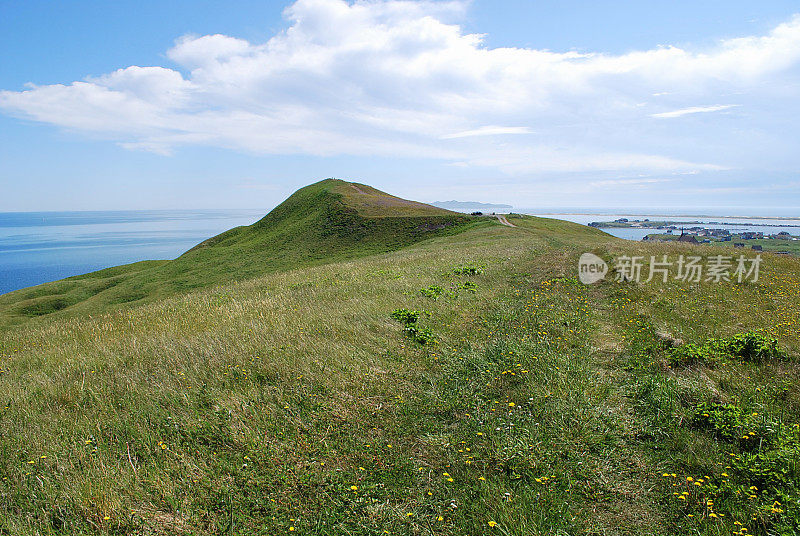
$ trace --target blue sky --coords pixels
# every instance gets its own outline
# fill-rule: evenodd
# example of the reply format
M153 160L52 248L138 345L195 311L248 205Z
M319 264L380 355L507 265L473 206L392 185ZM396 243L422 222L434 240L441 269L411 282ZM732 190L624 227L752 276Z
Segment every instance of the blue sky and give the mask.
M297 2L117 1L0 1L0 211L165 208L269 208L301 185L331 176L361 181L397 194L425 201L453 199L509 203L518 207L646 207L690 210L717 206L736 214L793 214L800 205L800 98L800 6L795 2L545 2L523 1L423 2L344 2L337 0L301 0Z

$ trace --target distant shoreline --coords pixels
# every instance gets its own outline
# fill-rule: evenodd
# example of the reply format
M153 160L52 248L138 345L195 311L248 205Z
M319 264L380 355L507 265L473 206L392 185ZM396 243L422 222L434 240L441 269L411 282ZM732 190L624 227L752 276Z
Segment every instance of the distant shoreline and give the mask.
M691 221L649 220L651 221L634 220L627 222L606 221L592 222L589 226L600 228L622 228L645 229L657 229L668 225L673 227L678 226L711 226L715 225L736 227L738 226L745 227L760 226L758 227L800 228L800 224L751 223L741 222L733 222L715 221L711 222ZM648 224L646 225L635 225L637 224Z
M559 215L582 216L610 216L615 215L637 217L683 218L719 218L730 219L741 218L757 220L774 220L785 221L800 220L800 214L796 217L776 216L752 216L740 215L732 216L710 215L686 214L671 215L667 214L645 213L639 214L620 211L613 213L574 212L548 212L536 211L535 213L527 211L519 213L530 215L551 215L555 216ZM788 226L799 226L797 225L785 225Z

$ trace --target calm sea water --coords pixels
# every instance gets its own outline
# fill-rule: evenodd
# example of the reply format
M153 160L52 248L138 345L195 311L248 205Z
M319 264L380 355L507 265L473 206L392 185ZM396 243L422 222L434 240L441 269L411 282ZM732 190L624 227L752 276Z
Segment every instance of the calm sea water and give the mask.
M151 259L173 259L203 240L236 226L252 224L269 211L263 210L211 210L76 212L0 213L0 294L25 287L122 264Z

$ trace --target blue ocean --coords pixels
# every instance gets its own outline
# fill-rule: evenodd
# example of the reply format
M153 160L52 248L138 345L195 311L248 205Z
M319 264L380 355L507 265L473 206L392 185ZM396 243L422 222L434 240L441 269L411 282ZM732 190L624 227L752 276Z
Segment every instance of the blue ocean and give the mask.
M26 287L123 264L144 260L175 258L203 240L236 226L252 224L265 215L268 209L254 210L105 211L91 212L48 212L0 213L0 294Z

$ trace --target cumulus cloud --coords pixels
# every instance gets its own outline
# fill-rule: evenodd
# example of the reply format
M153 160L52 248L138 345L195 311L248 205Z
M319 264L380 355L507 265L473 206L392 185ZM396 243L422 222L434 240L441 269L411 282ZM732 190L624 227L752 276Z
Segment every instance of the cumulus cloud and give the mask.
M701 51L668 46L622 54L559 52L522 48L488 48L480 35L466 33L457 23L469 6L462 2L299 0L285 10L288 27L262 44L224 35L182 36L166 54L173 66L129 67L69 84L34 85L22 91L0 91L0 106L6 113L113 140L128 148L166 153L186 145L214 146L259 154L370 155L437 159L458 165L494 167L510 174L556 171L629 170L685 171L725 169L727 163L695 158L692 150L664 153L663 141L678 133L648 131L648 120L728 109L734 105L690 106L699 99L714 98L726 92L759 92L765 79L795 68L800 60L800 17L793 18L764 35L729 39ZM662 101L649 104L656 94ZM653 143L644 142L646 131Z

